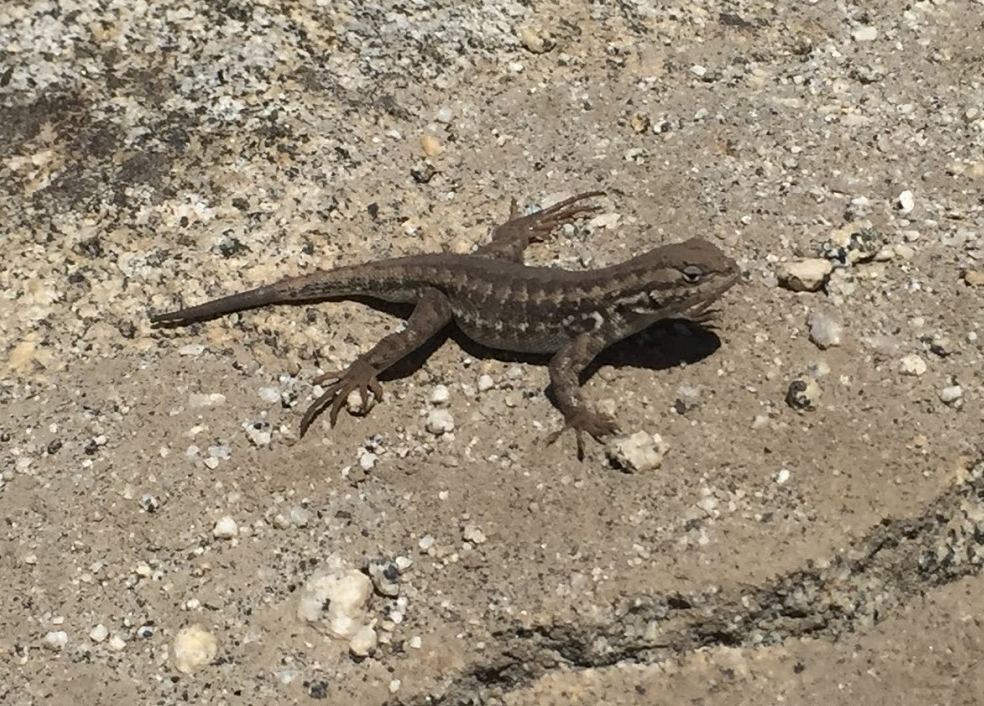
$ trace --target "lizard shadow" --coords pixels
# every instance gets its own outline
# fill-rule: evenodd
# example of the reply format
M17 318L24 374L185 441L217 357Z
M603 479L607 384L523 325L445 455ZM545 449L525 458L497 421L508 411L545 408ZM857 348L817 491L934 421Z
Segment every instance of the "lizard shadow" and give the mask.
M715 332L712 324L684 319L663 319L640 332L608 346L582 373L579 379L582 383L590 378L604 365L639 368L657 371L694 363L710 356L721 346L721 340ZM452 323L420 347L396 363L379 376L381 380L392 380L410 376L420 369L431 355L450 338L467 354L477 358L546 366L552 354L518 353L484 346L470 339ZM377 300L352 298L377 310L405 320L413 308L409 305L388 303Z

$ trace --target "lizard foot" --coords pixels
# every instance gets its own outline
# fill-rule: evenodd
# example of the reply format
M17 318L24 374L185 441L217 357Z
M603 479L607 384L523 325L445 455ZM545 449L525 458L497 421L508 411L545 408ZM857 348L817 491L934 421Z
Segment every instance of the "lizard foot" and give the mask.
M312 385L319 385L328 380L335 380L307 409L300 423L300 434L302 438L313 420L330 404L329 417L330 426L334 427L339 412L352 391L358 390L365 405L368 405L370 392L376 400L382 400L383 389L377 378L377 370L364 361L358 359L343 371L333 371L322 374L312 380Z
M584 460L584 433L588 434L597 441L601 442L604 437L618 433L618 428L614 420L602 415L583 409L578 409L565 416L565 424L561 429L554 432L547 437L547 444L551 445L568 429L573 429L575 433L578 460Z
M511 199L510 220L497 227L494 232L493 239L527 238L531 242L540 242L557 227L575 220L583 214L594 213L600 210L599 206L574 205L585 199L604 195L604 191L594 191L579 194L528 215L522 217L516 198Z

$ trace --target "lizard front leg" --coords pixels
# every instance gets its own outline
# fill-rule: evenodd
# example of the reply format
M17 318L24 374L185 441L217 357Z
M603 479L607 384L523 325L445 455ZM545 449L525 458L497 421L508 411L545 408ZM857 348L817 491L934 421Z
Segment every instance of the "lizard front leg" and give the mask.
M540 242L555 228L574 221L582 215L597 212L601 207L593 206L575 205L580 201L605 194L601 190L579 194L526 216L522 216L516 198L511 199L509 220L493 228L491 232L491 242L476 249L473 254L518 262L522 262L525 249L533 242Z
M386 336L367 352L361 355L343 371L328 372L311 381L316 384L333 379L333 383L307 409L300 423L300 433L302 437L318 414L330 406L329 416L330 426L334 426L341 408L352 391L359 390L364 403L368 403L368 393L372 392L377 400L381 399L383 390L377 378L379 374L418 348L453 320L450 303L445 293L437 289L428 289L418 301L403 330Z
M583 461L584 453L583 433L587 433L597 440L618 432L615 421L587 408L581 395L580 374L602 350L613 341L600 329L581 334L562 348L554 355L549 364L551 388L558 407L565 419L564 427L548 436L547 443L552 445L566 429L573 429L576 437L578 459Z

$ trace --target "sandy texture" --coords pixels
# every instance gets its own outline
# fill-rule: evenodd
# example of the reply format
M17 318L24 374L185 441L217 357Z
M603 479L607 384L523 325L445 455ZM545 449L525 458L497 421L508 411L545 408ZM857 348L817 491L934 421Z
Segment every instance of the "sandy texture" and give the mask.
M981 458L984 291L984 97L979 0L899 3L589 2L175 2L7 0L0 5L0 531L0 702L14 704L233 703L429 704L645 703L972 704L984 691L976 658L984 648L984 463ZM344 366L401 323L392 310L351 302L256 310L177 330L152 330L146 315L314 269L424 251L468 252L507 216L511 195L526 209L592 188L607 190L603 213L530 248L527 261L579 270L614 263L657 244L703 234L739 261L745 276L722 301L713 332L663 325L612 351L584 387L591 404L614 412L626 433L659 434L668 450L658 470L618 471L597 443L578 464L570 435L544 445L561 420L545 395L545 366L491 355L452 334L393 372L383 401L363 417L344 412L333 430L322 417L302 440L296 430L318 372Z

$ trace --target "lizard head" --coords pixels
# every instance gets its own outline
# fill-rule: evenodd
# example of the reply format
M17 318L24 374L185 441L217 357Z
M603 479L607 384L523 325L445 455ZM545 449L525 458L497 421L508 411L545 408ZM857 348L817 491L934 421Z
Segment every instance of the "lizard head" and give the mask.
M692 316L698 318L704 313L714 300L737 282L740 272L737 263L712 243L701 238L693 238L684 242L669 244L659 247L639 257L646 260L644 270L647 274L644 291L637 296L629 308L634 314L664 318Z

